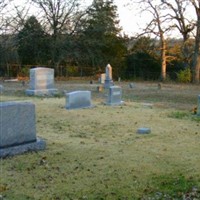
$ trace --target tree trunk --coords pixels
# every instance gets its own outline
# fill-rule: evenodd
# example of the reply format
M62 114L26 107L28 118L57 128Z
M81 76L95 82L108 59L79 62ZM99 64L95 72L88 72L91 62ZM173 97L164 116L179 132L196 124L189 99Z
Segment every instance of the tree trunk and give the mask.
M193 60L192 67L192 79L193 83L197 84L199 83L200 75L199 73L200 69L200 50L199 52L200 44L200 7L199 10L196 6L197 20L196 35L195 40L195 44Z
M162 61L161 65L162 63L161 70L161 81L165 81L166 79L166 42L164 38L162 36L161 38L161 63Z

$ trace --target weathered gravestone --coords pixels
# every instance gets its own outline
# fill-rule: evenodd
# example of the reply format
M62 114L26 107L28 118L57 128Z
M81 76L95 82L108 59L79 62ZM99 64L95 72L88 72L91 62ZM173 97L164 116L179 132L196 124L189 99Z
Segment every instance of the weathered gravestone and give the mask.
M112 105L110 106L115 105L119 105L123 104L123 101L121 100L122 96L122 92L121 87L117 86L112 86L109 88L109 92L108 97L106 104L108 105Z
M197 112L197 116L200 116L200 95L198 95L198 99Z
M66 109L75 109L84 108L88 108L92 107L91 100L91 91L73 91L75 92L66 93Z
M105 83L106 75L107 74L103 73L101 75L100 73L100 78L99 82L102 84L104 84Z
M0 105L0 157L2 158L3 157L10 156L23 153L29 151L34 151L41 150L45 149L46 144L44 140L41 139L36 137L35 112L35 106L33 103L29 102L1 102Z
M58 90L54 88L54 69L46 68L38 67L40 68L35 68L30 70L30 78L29 89L25 91L27 95L40 95L38 96L47 95L53 95L57 93L58 91Z
M2 93L4 89L4 88L1 84L0 86L0 93Z
M107 90L109 87L115 85L113 84L112 75L112 68L110 64L109 63L106 67L106 74L104 86Z

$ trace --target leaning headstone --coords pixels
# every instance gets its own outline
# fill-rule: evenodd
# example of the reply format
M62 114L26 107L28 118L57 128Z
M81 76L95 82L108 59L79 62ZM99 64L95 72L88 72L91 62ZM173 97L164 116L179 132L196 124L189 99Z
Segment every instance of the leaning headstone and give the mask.
M197 116L200 116L200 95L198 95L198 99L197 112Z
M92 107L91 100L91 91L73 91L75 92L66 93L66 109L73 109L88 108Z
M109 92L106 104L109 105L120 105L124 103L121 99L122 97L122 92L121 87L117 86L112 86L109 88Z
M106 67L106 75L105 80L104 87L107 89L112 86L115 84L113 84L112 75L112 68L110 64L109 63Z
M45 141L41 139L36 137L36 129L35 110L35 106L33 103L29 102L1 102L0 105L0 128L0 158L11 156L29 151L33 151L44 150L46 146L46 142Z
M52 95L57 94L58 90L54 88L54 69L39 67L40 68L35 68L30 70L30 78L29 89L25 91L27 95L36 95L40 96L47 95Z
M1 84L0 86L0 93L2 93L4 89L4 88Z
M151 129L149 128L139 128L137 131L137 133L142 134L147 134L151 133Z

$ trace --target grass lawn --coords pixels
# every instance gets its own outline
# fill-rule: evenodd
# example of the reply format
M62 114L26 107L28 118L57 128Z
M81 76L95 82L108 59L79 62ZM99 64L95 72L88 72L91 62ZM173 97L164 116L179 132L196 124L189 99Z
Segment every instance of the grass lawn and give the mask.
M47 143L47 150L38 152L31 152L0 160L0 199L15 200L35 199L40 200L84 200L93 199L97 200L134 199L152 200L163 199L200 199L200 118L193 114L192 110L197 104L197 97L200 93L200 86L194 85L162 84L162 89L157 89L157 83L148 82L136 83L134 88L129 88L127 82L116 83L122 87L124 105L112 107L104 105L107 91L97 92L96 85L88 82L59 81L55 83L61 94L56 97L46 98L24 96L24 90L29 86L23 86L19 83L1 83L5 89L4 93L0 96L0 101L19 100L25 100L32 101L36 106L36 119L37 135L45 139ZM89 109L65 110L65 98L61 91L82 90L92 90L92 102L96 107ZM151 134L137 134L137 129L143 127L151 128Z

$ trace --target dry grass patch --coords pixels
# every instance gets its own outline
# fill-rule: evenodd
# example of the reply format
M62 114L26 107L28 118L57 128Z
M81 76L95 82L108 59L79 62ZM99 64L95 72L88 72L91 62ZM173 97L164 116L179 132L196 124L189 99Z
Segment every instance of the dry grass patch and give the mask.
M65 110L65 97L55 98L35 98L25 97L19 90L17 95L3 95L0 100L31 100L36 104L37 126L37 134L47 140L47 149L41 152L24 154L14 157L1 160L1 169L0 192L5 199L108 199L183 199L184 195L193 195L198 199L200 191L200 161L199 157L200 147L200 121L194 117L188 108L193 106L193 104L186 105L184 101L185 95L189 96L187 93L183 94L182 101L173 97L174 103L172 107L164 101L160 101L161 95L154 98L159 101L151 101L151 98L140 101L148 91L150 96L152 91L158 92L155 85L149 85L146 88L143 84L132 90L125 83L122 85L124 99L126 102L123 106L111 107L103 105L102 102L105 97L105 93L97 93L94 86L90 85L86 85L86 89L90 88L93 94L95 107L91 109L69 110ZM151 128L151 133L146 135L137 134L137 129L141 127L147 127ZM183 104L180 109L174 107L179 102ZM59 84L59 87L65 89L66 85ZM72 88L77 88L74 84ZM145 91L142 93L142 87Z

